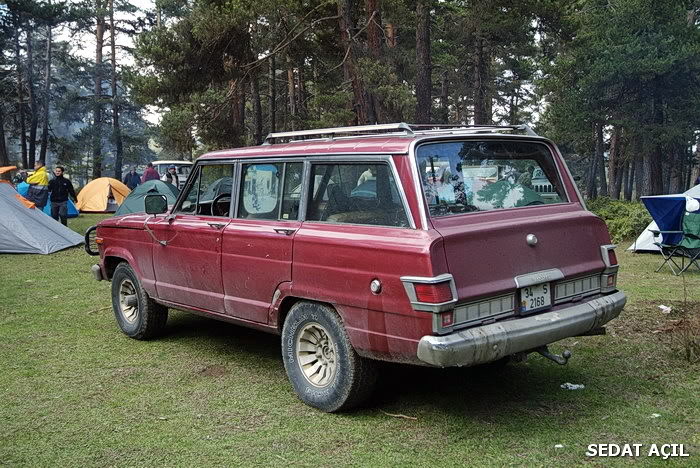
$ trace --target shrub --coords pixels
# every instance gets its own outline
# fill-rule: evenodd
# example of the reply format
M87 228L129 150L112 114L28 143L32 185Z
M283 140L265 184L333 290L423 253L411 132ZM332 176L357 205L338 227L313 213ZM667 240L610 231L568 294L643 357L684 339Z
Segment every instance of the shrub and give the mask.
M617 243L635 238L644 230L651 221L651 217L642 203L617 200L603 197L587 201L587 207L606 222L613 242Z

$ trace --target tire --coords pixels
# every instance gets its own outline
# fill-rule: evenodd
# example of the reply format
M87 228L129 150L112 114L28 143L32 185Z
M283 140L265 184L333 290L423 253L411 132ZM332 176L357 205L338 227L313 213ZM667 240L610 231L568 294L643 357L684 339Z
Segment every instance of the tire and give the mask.
M142 287L138 278L131 266L127 262L122 262L116 267L112 279L112 305L117 322L123 333L132 338L142 340L154 337L161 333L167 322L168 311L166 307L155 302Z
M336 412L359 406L369 398L374 388L377 378L376 366L374 362L360 357L353 348L339 316L331 307L311 302L299 302L292 307L287 316L282 331L282 352L284 365L289 379L298 397L306 404L326 412Z

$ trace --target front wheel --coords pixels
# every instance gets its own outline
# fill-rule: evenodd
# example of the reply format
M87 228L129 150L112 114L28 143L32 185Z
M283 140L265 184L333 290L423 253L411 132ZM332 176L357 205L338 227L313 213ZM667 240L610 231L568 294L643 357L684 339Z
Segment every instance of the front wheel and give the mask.
M112 305L118 325L125 334L132 338L142 340L154 337L162 331L167 321L168 309L164 306L153 301L142 287L136 274L128 263L122 262L116 267L112 279Z
M348 409L362 404L371 394L377 378L375 363L359 356L353 349L339 316L331 307L309 302L299 302L292 307L285 321L282 332L282 352L285 369L295 391L299 398L309 405L326 412L334 412Z

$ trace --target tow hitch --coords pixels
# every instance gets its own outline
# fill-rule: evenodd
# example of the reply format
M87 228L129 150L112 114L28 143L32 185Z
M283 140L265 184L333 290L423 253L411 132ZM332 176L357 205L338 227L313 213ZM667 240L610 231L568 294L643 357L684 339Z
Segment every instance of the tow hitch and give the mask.
M567 350L563 351L561 356L551 353L546 345L535 349L535 351L544 357L560 365L566 365L571 357L572 355L571 351Z

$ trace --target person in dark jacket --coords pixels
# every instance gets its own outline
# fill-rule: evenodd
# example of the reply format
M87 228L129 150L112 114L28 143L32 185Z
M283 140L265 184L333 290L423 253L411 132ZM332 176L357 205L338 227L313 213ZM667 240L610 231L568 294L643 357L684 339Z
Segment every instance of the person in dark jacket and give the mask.
M174 185L175 187L179 189L179 179L175 165L170 165L164 177L165 181L170 184Z
M158 172L153 166L153 165L150 161L147 165L147 168L144 173L142 177L142 183L144 183L150 180L159 180L160 176Z
M58 165L54 170L54 178L49 182L48 189L50 193L51 211L51 215L56 221L60 220L63 225L67 226L67 205L69 197L75 201L77 198L72 183L63 176L64 172L64 168Z
M141 182L141 176L136 172L136 168L133 166L123 179L123 183L131 190L134 190Z

